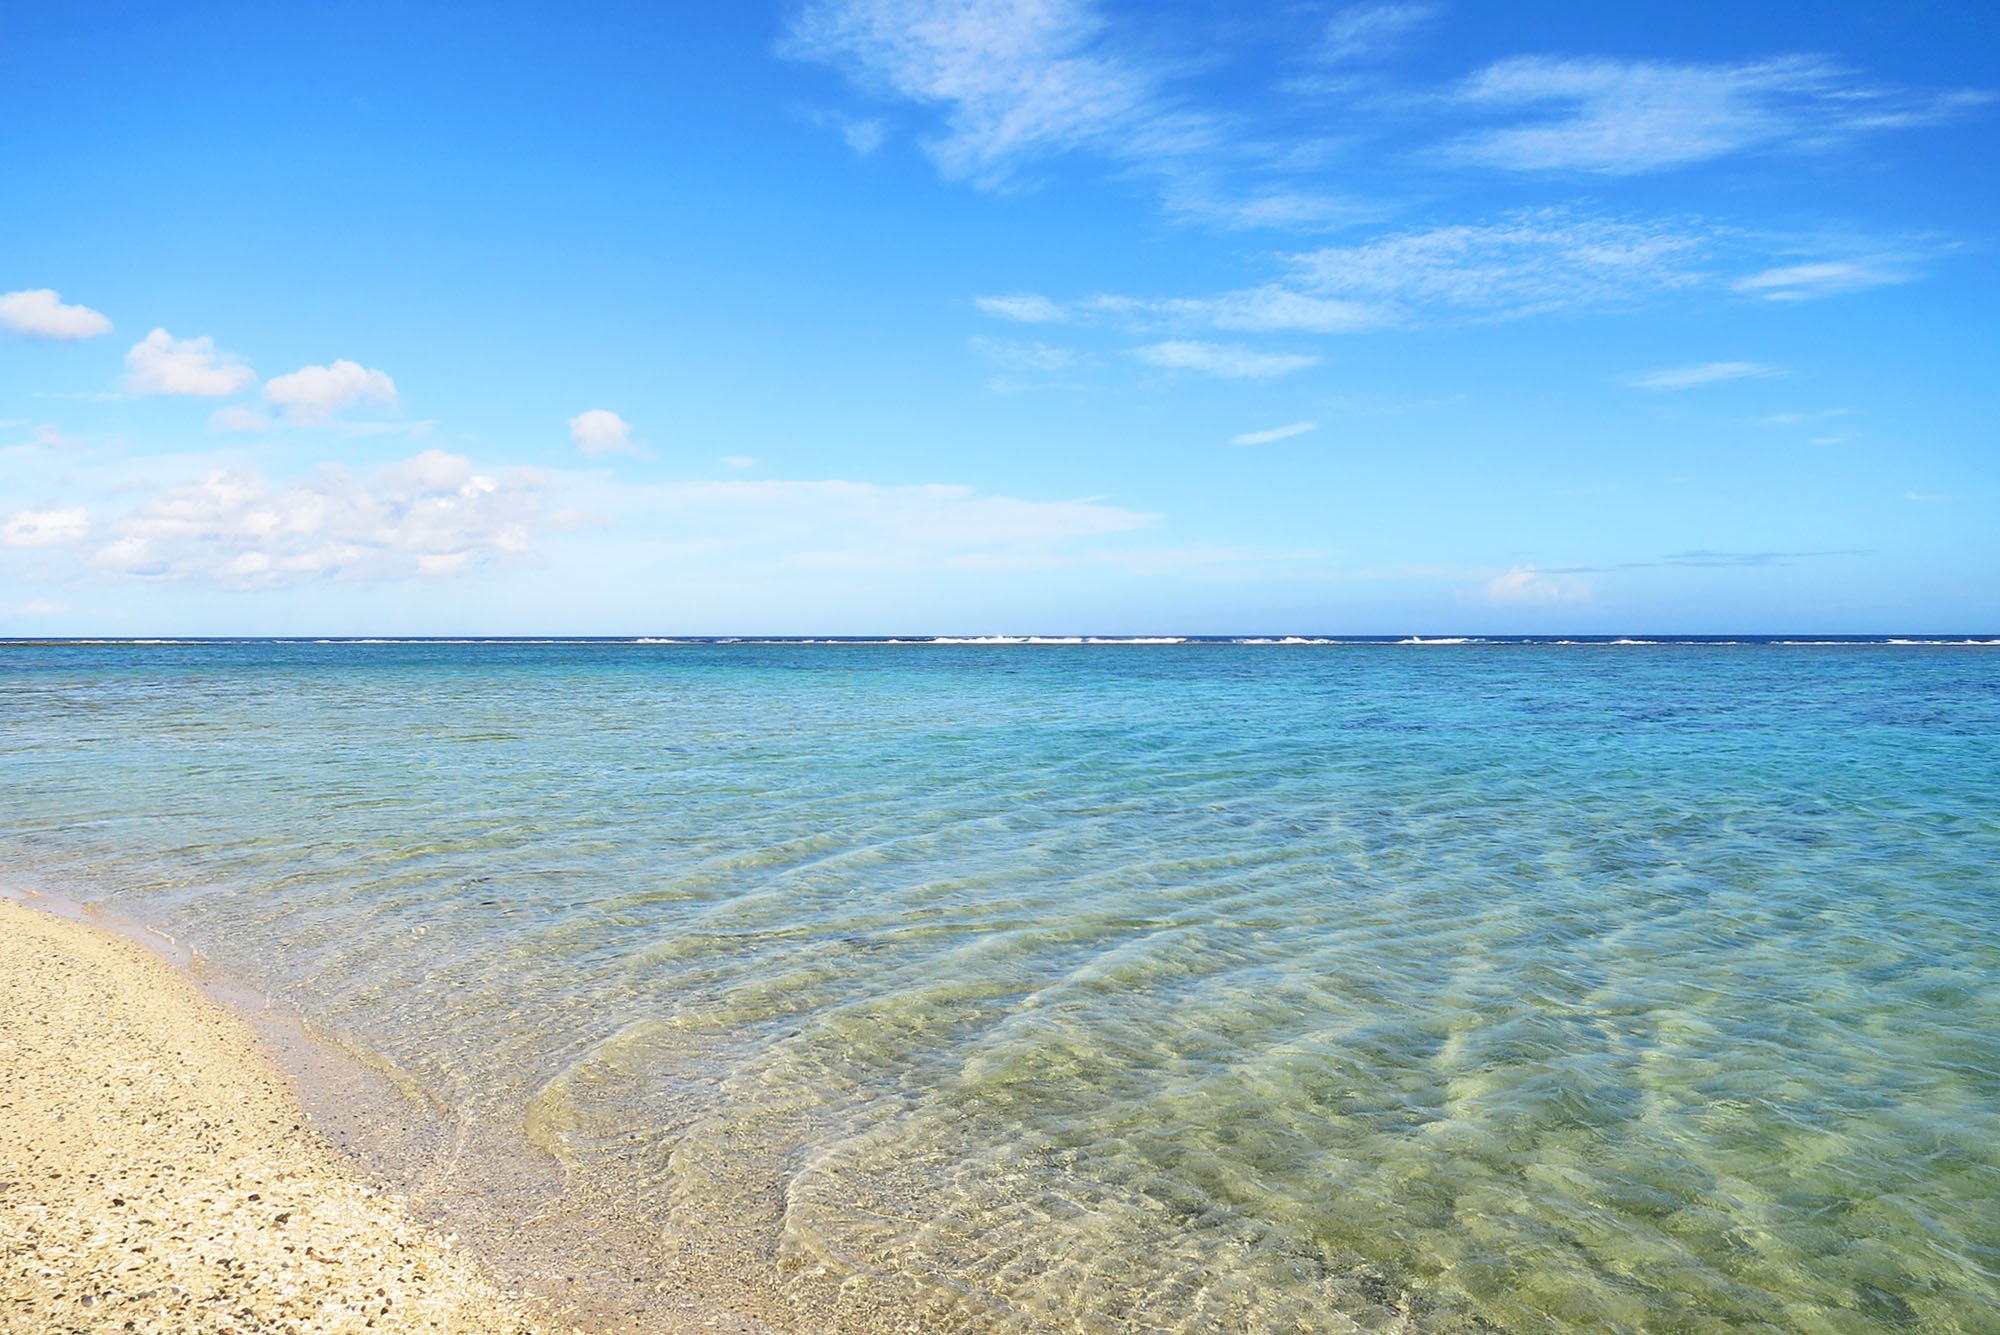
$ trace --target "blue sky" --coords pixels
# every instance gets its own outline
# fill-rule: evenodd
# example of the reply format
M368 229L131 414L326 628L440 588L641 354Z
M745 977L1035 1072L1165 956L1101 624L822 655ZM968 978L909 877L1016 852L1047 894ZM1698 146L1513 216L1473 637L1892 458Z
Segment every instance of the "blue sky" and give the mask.
M1998 24L1975 5L1131 4L1062 0L813 0L779 6L12 6L0 22L0 634L1991 631L2000 626L1995 233Z

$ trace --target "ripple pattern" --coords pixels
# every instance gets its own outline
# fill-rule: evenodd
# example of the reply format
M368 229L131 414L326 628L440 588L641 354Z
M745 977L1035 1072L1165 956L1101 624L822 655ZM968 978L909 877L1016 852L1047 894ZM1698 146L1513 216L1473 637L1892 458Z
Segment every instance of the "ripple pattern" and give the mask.
M478 1134L522 1136L628 1224L629 1268L721 1292L752 1284L803 1330L983 1332L2000 1331L2000 658L1992 647L1595 645L261 645L0 646L0 876L155 922L376 1055Z

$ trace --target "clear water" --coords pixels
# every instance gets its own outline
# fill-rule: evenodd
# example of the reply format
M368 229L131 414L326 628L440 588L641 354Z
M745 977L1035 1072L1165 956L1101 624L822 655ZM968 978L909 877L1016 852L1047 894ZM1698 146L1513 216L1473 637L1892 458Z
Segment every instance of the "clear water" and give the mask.
M2000 1329L2000 650L1980 646L1394 645L190 644L0 646L0 882L96 900L173 932L388 1062L469 1130L524 1137L618 1219L635 1279L755 1291L810 1331L1239 1332L1382 1330L1877 1332Z

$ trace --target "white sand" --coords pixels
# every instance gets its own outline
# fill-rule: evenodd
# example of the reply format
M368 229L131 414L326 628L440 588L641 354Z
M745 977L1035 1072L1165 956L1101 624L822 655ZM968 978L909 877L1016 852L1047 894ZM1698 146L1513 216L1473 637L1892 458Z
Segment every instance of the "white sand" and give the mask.
M123 937L0 901L0 1331L54 1335L65 1332L255 1333L430 1332L525 1335L557 1328L494 1289L447 1241L411 1223L396 1202L368 1188L306 1124L287 1081L264 1059L248 1026L201 996L166 961Z

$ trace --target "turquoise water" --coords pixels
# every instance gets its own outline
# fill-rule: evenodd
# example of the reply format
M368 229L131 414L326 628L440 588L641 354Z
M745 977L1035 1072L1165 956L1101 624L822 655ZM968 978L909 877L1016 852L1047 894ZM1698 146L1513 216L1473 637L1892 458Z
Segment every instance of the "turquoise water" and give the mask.
M647 1286L760 1294L758 1311L810 1331L2000 1331L2000 648L1971 646L1415 645L188 644L0 646L0 883L95 901L163 928L389 1064L472 1138L524 1138L625 1229L619 1263Z

